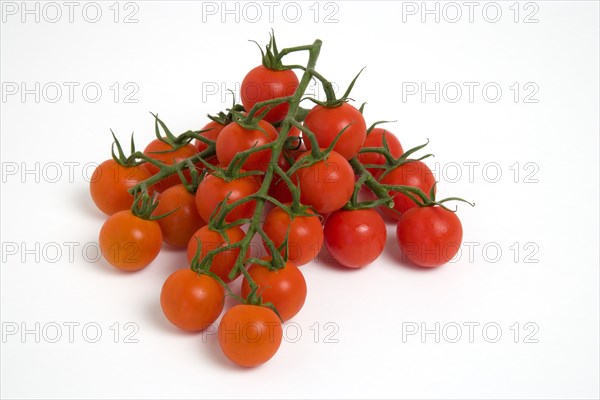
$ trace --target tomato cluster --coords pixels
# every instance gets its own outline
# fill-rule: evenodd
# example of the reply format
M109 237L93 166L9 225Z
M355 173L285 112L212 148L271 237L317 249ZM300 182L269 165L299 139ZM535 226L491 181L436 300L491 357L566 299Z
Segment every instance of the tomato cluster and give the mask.
M362 111L347 102L350 89L338 100L330 89L332 85L313 70L321 43L278 51L273 36L263 55L263 64L249 71L241 86L241 104L216 115L200 131L189 131L175 137L155 114L156 138L141 152L136 151L132 140L131 154L126 156L115 137L112 159L98 165L90 185L91 197L100 210L109 215L101 229L99 241L102 254L108 263L123 271L137 271L149 265L158 255L163 244L186 250L188 265L167 277L160 295L160 305L167 320L184 331L203 331L222 315L227 294L236 297L241 303L227 310L219 322L218 339L224 355L239 366L252 367L266 362L278 351L282 338L282 323L294 317L303 308L308 287L300 267L315 259L325 247L333 259L345 268L361 268L375 261L384 250L388 232L382 214L397 222L396 240L406 260L420 267L435 267L452 260L462 242L462 227L457 215L435 199L436 185L432 172L422 161L409 158L420 147L404 152L396 135L373 124L368 130ZM306 110L299 105L310 78L318 78L326 89L327 99ZM283 55L298 51L309 51L308 67L288 67L282 64ZM257 251L250 244L255 234L260 236L265 249ZM242 276L240 292L234 292L229 284ZM304 71L300 80L294 69Z

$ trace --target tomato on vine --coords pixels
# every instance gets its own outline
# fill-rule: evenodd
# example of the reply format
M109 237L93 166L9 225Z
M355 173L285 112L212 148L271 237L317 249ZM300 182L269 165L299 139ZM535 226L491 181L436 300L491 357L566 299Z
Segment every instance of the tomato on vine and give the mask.
M242 103L245 109L249 111L256 103L292 95L298 87L299 81L293 70L276 70L260 65L251 70L243 79L240 90ZM265 116L264 119L269 122L274 122L281 121L286 115L289 109L289 104L286 102L271 108ZM257 114L260 114L265 108L261 108Z
M390 155L394 158L400 157L404 152L401 143L395 135L385 129L375 127L368 134L362 148L383 148L383 140L384 136L387 143ZM365 165L373 164L374 165L386 165L386 159L384 155L373 152L366 152L364 153L359 153L357 157L360 162ZM377 176L384 170L375 168L366 168L372 175Z
M228 198L227 203L228 204L255 194L260 188L260 178L254 175L246 176L240 178L227 180L212 174L207 174L203 180L199 184L196 194L196 207L201 218L205 221L209 221L210 217L213 212L225 198ZM233 208L226 216L225 222L233 222L245 218L250 218L255 210L256 204L256 200L251 200ZM240 170L241 175L246 171Z
M197 209L195 200L196 196L188 191L183 184L178 184L167 189L158 196L158 204L153 213L154 216L165 216L156 220L160 226L164 242L175 247L185 248L193 234L206 223L200 216Z
M425 194L429 194L433 187L435 193L435 177L427 165L420 161L411 161L400 165L393 169L378 181L383 184L411 186L422 190ZM395 204L392 209L384 206L380 208L386 215L395 220L400 220L401 214L412 208L417 207L417 204L405 194L389 191Z
M224 127L217 138L216 145L216 155L221 165L227 167L238 153L248 150L254 147L258 147L274 141L277 137L277 131L270 123L261 119L258 123L258 129L251 129L245 128L237 123L231 123ZM272 154L271 149L263 149L248 156L247 160L240 166L244 169L249 171L254 170L266 171Z
M251 278L259 287L257 293L261 297L264 302L269 302L273 304L277 310L283 321L289 320L299 312L304 304L306 298L307 290L306 282L302 273L298 267L292 262L288 261L283 268L275 270L271 269L259 264L253 264L248 267L247 271ZM251 291L250 284L245 277L242 282L241 293L243 298L247 298ZM267 257L262 260L269 260Z
M167 165L172 165L184 160L197 154L198 152L197 148L192 144L183 145L183 146L175 148L170 144L158 139L155 139L147 145L143 153L148 157ZM161 192L172 186L181 183L181 180L177 174L173 174L157 183L155 186L157 191ZM160 168L148 162L144 164L153 176L158 173ZM189 170L184 170L184 176L189 177Z
M387 232L385 224L381 216L375 211L371 209L362 209L360 210L342 210L332 213L326 220L324 229L326 246L333 258L342 265L351 268L359 268L367 265L374 261L382 252L386 242Z
M99 244L103 257L113 266L118 269L125 271L136 271L144 268L150 264L157 256L160 250L162 243L162 235L160 227L157 221L145 219L139 217L135 215L129 210L124 210L116 213L109 217L102 226L99 237Z
M462 242L463 231L461 222L456 213L439 206L432 206L428 207L418 207L410 209L403 213L398 222L396 231L398 243L404 257L416 265L423 267L437 267L450 261L457 253Z
M190 264L198 250L198 242L200 242L201 248L199 260L204 259L210 251L224 247L228 245L237 243L243 240L245 236L244 230L236 226L225 231L226 237L216 231L211 230L208 226L204 226L193 235L188 244L187 251L187 259ZM229 274L233 268L240 253L240 247L222 251L215 255L209 267L210 271L216 275L227 284L240 274L239 270L233 279L229 279Z
M223 129L226 126L216 121L211 121L201 128L200 136L202 136L208 139L215 141L217 140L220 133ZM200 140L196 139L195 143L198 153L202 152L208 148L208 145L204 142ZM219 162L216 155L210 157L205 160L206 161L213 165L218 165ZM203 165L199 165L197 164L199 168L203 168Z
M340 132L344 131L334 146L334 150L348 160L356 156L366 139L366 124L361 112L347 102L343 102L339 105L334 107L329 107L317 105L309 111L304 121L304 126L314 133L320 148L326 148L331 144ZM307 139L306 144L307 151L311 149L311 143Z
M160 296L160 302L164 315L172 324L185 331L202 331L212 324L220 315L224 306L224 289L215 279L205 274L199 274L189 269L181 269L171 274L163 284Z
M351 197L353 192L355 179L354 171L346 159L333 150L324 160L321 160L309 166L298 169L292 178L297 178L301 193L301 203L312 206L317 213L324 214L337 210L343 207ZM308 156L312 152L308 151L299 156L298 160Z
M278 316L269 308L255 305L239 304L228 310L224 315L219 324L218 333L220 347L227 358L238 365L245 367L255 367L264 363L275 355L281 344L283 333L281 322Z
M100 164L94 171L90 180L90 194L95 204L100 210L106 214L111 215L117 212L130 209L134 201L134 196L127 191L132 187L150 178L152 175L145 166L141 165L131 166L123 166L113 159L109 159ZM153 186L147 189L149 194L153 194Z
M298 215L293 218L283 209L279 207L274 207L268 214L264 222L263 227L265 233L273 242L277 248L281 247L288 234L288 259L292 262L299 266L306 264L315 258L320 252L323 242L323 228L319 217L310 210L306 211L312 215L306 216ZM282 256L286 250L283 248Z

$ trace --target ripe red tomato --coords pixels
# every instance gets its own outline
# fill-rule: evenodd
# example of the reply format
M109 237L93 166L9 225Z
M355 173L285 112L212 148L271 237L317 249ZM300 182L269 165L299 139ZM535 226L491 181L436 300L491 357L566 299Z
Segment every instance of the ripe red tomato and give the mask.
M224 306L224 289L215 279L204 274L199 274L189 269L181 269L171 274L164 283L161 291L160 300L162 310L169 321L182 330L191 331L202 331L212 324L220 315Z
M218 332L220 347L227 358L238 365L245 367L254 367L264 363L274 356L281 344L283 333L281 322L276 314L269 308L253 305L239 304L228 310L220 321Z
M217 139L220 133L225 126L215 121L211 121L200 130L206 130L206 132L202 132L200 135L216 142ZM207 149L208 145L200 140L196 140L195 145L199 153ZM205 160L214 165L218 165L218 160L216 155ZM203 165L199 165L200 168L203 168Z
M196 205L199 215L204 221L208 221L212 213L223 200L229 195L228 204L232 203L255 193L260 189L260 179L255 176L248 176L232 180L228 182L214 175L208 174L201 182L198 187L196 194ZM243 218L250 218L252 215L256 206L256 202L252 200L234 208L225 218L226 222L233 222Z
M271 302L275 306L283 321L287 321L297 314L304 304L307 292L306 282L302 273L294 263L288 261L282 270L271 270L259 264L254 264L249 267L248 272L255 283L259 286L258 292L264 302ZM241 289L242 297L246 299L251 290L248 281L244 278Z
M217 139L216 146L216 154L219 161L226 168L237 154L253 147L258 147L264 145L277 139L277 131L271 124L266 121L262 120L258 124L262 130L253 130L244 128L236 123L231 123L223 128ZM265 149L250 155L241 167L248 171L255 170L266 171L272 154L271 149Z
M355 176L352 168L346 159L333 150L329 155L327 159L319 161L312 165L298 170L293 175L297 177L301 192L301 199L302 203L313 207L317 213L324 214L337 210L343 207L351 197L353 192L355 180ZM298 161L310 154L310 150L298 156Z
M352 159L358 152L362 146L366 138L366 123L361 113L354 107L347 103L343 103L342 105L330 108L318 105L309 111L304 121L304 126L314 133L320 147L327 148L333 141L338 134L347 126L347 128L334 146L334 150L348 160ZM306 149L311 150L311 144L309 140L305 140Z
M132 214L130 210L123 210L114 214L106 220L101 229L99 237L99 243L102 255L109 263L118 269L126 271L137 271L149 265L156 257L160 250L162 242L162 236L159 224L155 221L142 219Z
M198 213L195 201L195 195L188 192L183 184L178 184L167 189L159 195L158 199L159 203L153 213L153 216L157 216L164 215L171 212L171 214L157 220L160 226L164 242L168 244L177 247L185 248L193 234L206 223Z
M419 188L428 196L432 188L435 184L435 177L429 168L422 161L416 161L403 164L391 171L379 181L384 184L412 186ZM394 206L393 209L383 206L379 208L388 216L396 220L400 219L402 213L413 207L417 207L417 204L406 195L392 191L390 191L390 195L393 195Z
M431 207L418 207L408 210L402 214L397 226L397 240L402 252L403 256L415 264L422 267L435 267L447 263L456 255L461 245L463 232L461 222L455 213L437 206Z
M390 153L395 158L400 157L404 152L400 142L397 137L387 130L380 128L374 128L367 136L362 148L383 148L383 136L385 136ZM383 165L387 164L384 156L380 154L372 152L358 154L357 159L364 165L370 164ZM377 176L383 171L381 169L373 168L366 168L372 175Z
M190 264L198 249L198 243L196 239L197 237L201 244L200 261L204 258L208 252L228 245L227 240L218 232L210 230L208 226L204 226L193 235L188 244L187 253L187 258ZM235 248L218 253L213 259L209 269L226 283L230 282L236 278L230 279L228 276L234 266L240 252L240 248ZM244 239L245 233L240 227L234 227L226 230L226 234L229 240L229 244L234 244ZM247 259L250 254L246 254Z
M184 160L197 154L198 150L192 143L174 150L172 146L160 140L156 139L147 145L143 153L153 159L168 165L172 165ZM162 180L155 185L156 190L161 192L172 186L181 183L181 180L177 174L174 174ZM159 172L159 168L149 162L144 164L153 176L154 175ZM189 180L189 171L185 170L184 174Z
M272 70L260 65L249 72L245 77L241 85L241 99L244 107L248 112L256 103L260 102L292 95L299 85L299 81L294 71L290 70L278 71ZM274 107L268 112L264 118L266 121L275 122L283 120L289 109L289 103L284 103ZM263 107L257 115L265 109Z
M326 246L333 258L341 264L350 268L359 268L367 265L374 261L382 252L385 245L387 234L385 223L380 215L372 209L346 211L342 209L331 214L326 221L324 229Z
M109 159L100 164L94 171L91 177L90 184L90 191L93 201L100 210L106 214L111 215L119 211L130 209L133 204L134 198L127 190L141 182L151 177L153 175L143 166L124 167L112 159ZM151 196L153 192L153 186L147 190Z
M274 198L283 203L288 203L292 202L292 195L286 183L278 176L274 176L269 189L269 195ZM295 185L299 184L298 183L298 178L296 174L290 178Z
M280 207L274 207L269 213L266 218L263 227L264 232L274 243L276 247L281 246L288 233L288 259L298 266L303 265L314 259L320 252L323 242L323 229L319 217L311 211L312 216L297 216L292 220L288 214Z

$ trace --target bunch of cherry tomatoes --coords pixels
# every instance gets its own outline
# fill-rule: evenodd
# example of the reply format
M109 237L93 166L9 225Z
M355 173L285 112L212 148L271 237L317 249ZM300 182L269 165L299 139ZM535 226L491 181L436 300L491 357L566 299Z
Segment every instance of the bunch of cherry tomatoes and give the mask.
M436 183L431 170L420 159L409 158L424 145L405 152L396 136L375 123L368 129L362 112L347 101L356 78L343 96L337 99L330 82L314 69L322 42L279 50L273 36L262 53L262 64L248 72L241 85L241 103L215 116L200 130L176 135L154 114L156 138L140 153L132 140L128 156L115 136L112 158L97 166L90 183L91 197L99 209L109 215L98 236L102 254L108 263L123 271L136 271L150 265L165 244L187 250L188 266L168 276L159 295L163 313L170 322L184 331L203 331L222 315L226 294L237 298L240 304L228 309L219 322L218 339L223 353L236 364L247 367L260 365L276 354L282 339L282 323L294 317L302 309L308 289L300 267L314 259L324 246L341 266L358 269L372 263L382 253L386 240L386 226L380 212L397 223L397 242L406 260L421 267L434 267L446 263L455 256L462 241L462 226L456 214L435 199ZM327 96L326 102L303 97L310 79L320 80ZM295 52L309 52L307 66L284 66L284 55ZM262 239L266 255L252 254L251 241L256 234ZM230 289L229 284L241 275L243 280L238 294ZM313 101L310 110L299 105Z

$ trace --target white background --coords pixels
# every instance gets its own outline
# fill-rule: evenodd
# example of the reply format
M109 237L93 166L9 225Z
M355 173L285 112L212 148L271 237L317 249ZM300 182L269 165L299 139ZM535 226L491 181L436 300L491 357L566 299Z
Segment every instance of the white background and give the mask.
M421 21L421 3L355 1L326 4L298 3L303 15L293 24L294 10L277 3L271 24L266 4L258 2L263 17L254 23L255 10L238 3L238 13L224 16L221 1L207 5L191 2L137 2L132 6L121 5L117 24L111 2L99 4L103 15L98 23L86 22L80 2L70 24L67 7L58 2L63 18L54 24L55 11L39 3L40 16L16 14L3 11L1 47L2 264L1 271L1 396L7 398L82 398L359 397L462 398L593 398L599 397L598 120L599 100L598 63L598 2L541 1L520 5L516 23L513 2L497 2L502 14L498 23L487 22L481 11L487 3L479 2L469 23L469 8L458 2L463 18L451 24L455 11L446 7L437 24L431 14ZM102 261L90 262L104 217L89 199L86 166L109 158L110 127L125 141L133 130L141 148L153 137L153 121L148 111L158 112L174 132L200 128L207 120L204 115L222 110L231 103L223 94L259 62L258 51L248 38L264 44L272 27L281 46L307 44L320 37L324 43L317 67L324 75L344 87L362 66L367 66L352 95L359 103L367 100L366 121L398 120L387 127L398 135L405 149L432 140L427 149L437 155L427 163L438 172L438 196L458 195L476 202L476 208L459 205L465 241L474 246L472 256L465 250L457 261L427 272L399 263L393 224L389 224L388 246L380 259L360 271L346 271L321 262L303 266L309 289L307 301L274 359L253 370L238 369L222 356L213 336L183 334L172 327L161 314L158 298L163 281L172 271L185 266L185 254L166 248L149 268L134 274L121 274ZM433 95L401 97L411 82L432 88L455 82L463 87L462 99L452 104L453 91L436 102ZM24 97L7 90L24 82L29 89L55 82L63 87L62 97L53 103L54 91ZM524 103L524 89L517 103L510 88L515 83L537 85L536 103ZM433 334L402 337L412 323L432 330L440 323L439 344ZM481 89L489 81L500 86L503 94L495 104L483 97ZM97 103L85 98L80 88L92 81L104 90ZM103 334L96 344L87 342L96 332L81 332L86 322L99 325ZM127 82L137 85L136 103L123 102ZM138 343L125 343L127 321L140 328L133 337ZM495 329L481 332L486 322L502 328L502 337L494 344ZM462 338L452 344L454 323L462 327ZM470 102L465 82L479 83ZM110 86L118 81L121 97L115 102ZM537 326L536 343L526 343L525 336ZM22 337L22 328L34 330L39 322L39 344L33 332ZM65 82L77 82L72 103ZM471 344L466 323L478 323ZM62 327L62 337L53 344L56 324ZM72 344L66 324L76 322ZM136 23L122 23L134 8ZM324 337L338 327L331 344ZM522 22L530 12L537 23ZM477 163L471 176L466 163ZM72 178L65 163L74 162ZM37 168L39 173L22 174L23 170ZM519 336L515 344L515 323L519 323ZM298 327L302 336L291 344ZM488 5L488 20L496 17ZM75 243L72 258L67 243ZM81 253L87 243L88 260ZM18 334L6 334L17 325ZM120 334L115 343L115 322ZM335 11L327 24L324 16Z

